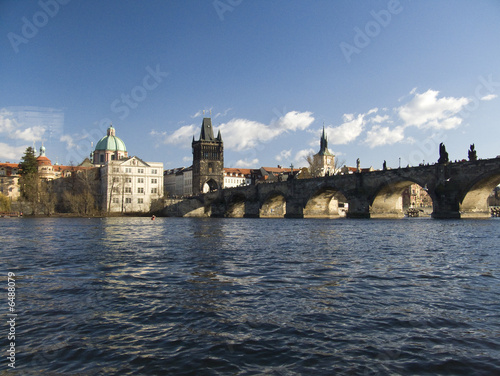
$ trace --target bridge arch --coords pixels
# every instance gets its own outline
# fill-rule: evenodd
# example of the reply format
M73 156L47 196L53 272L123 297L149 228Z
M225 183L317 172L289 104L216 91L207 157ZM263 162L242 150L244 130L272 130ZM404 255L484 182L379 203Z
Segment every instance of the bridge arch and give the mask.
M375 193L371 200L370 211L370 218L399 218L404 217L405 214L403 204L403 192L413 184L420 186L420 189L426 192L430 197L433 207L435 201L433 194L427 187L427 185L413 179L405 178L399 180L387 183L381 186ZM416 210L423 211L423 208L415 208ZM429 207L428 212L432 211Z
M234 218L241 218L245 216L246 210L245 211L247 199L245 195L241 191L233 194L228 198L226 206L226 211L224 215L225 217Z
M303 211L304 218L334 218L345 217L348 207L347 199L341 191L332 187L326 186L314 192L308 199Z
M461 218L474 218L483 217L490 218L490 213L488 203L488 198L494 188L500 184L500 171L493 171L493 172L486 174L480 176L469 184L466 189L462 192L462 197L460 197L460 202L459 209Z
M217 182L213 179L208 179L202 186L202 193L206 193L215 191L219 189L220 188Z
M273 191L266 195L260 207L259 213L259 217L264 218L281 218L285 216L286 212L286 198L282 192L278 191Z

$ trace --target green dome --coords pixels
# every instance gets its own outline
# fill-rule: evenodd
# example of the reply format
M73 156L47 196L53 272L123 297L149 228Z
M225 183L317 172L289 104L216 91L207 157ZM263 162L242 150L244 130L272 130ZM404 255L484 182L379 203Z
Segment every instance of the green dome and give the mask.
M126 152L126 147L123 141L118 137L114 135L114 128L110 127L108 130L108 135L103 137L97 144L95 149L96 151L101 150L117 151Z

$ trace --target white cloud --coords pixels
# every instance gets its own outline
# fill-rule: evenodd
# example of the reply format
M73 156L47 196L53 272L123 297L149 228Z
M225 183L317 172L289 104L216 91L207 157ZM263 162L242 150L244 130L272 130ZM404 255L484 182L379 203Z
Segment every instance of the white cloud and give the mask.
M13 114L5 109L1 109L3 110L0 110L0 133L6 133L8 134L12 132L18 125L16 121L12 118Z
M170 144L177 145L183 147L190 147L193 136L196 132L197 128L194 124L190 125L186 125L179 128L171 134L164 131L162 132L158 132L154 130L150 131L150 135L157 138L160 138L162 143L166 144Z
M390 117L389 115L383 115L385 116L377 115L376 116L370 119L370 122L378 124L389 121Z
M64 112L52 108L34 107L23 106L25 107L12 107L0 110L0 134L4 134L0 137L32 142L37 141L46 141L54 137L58 137L62 132L64 124Z
M310 148L312 149L304 149L297 152L294 158L294 160L295 162L303 165L307 165L307 162L306 157L310 155L314 155L316 153L314 149Z
M183 162L187 162L191 163L193 158L191 157L193 156L187 156L182 158Z
M416 93L411 101L401 107L397 108L397 112L405 127L414 126L421 128L443 129L448 130L458 127L462 123L462 118L455 116L458 113L468 104L470 100L464 97L459 98L447 97L437 98L439 92L434 90L429 90L422 94Z
M485 101L489 101L497 98L499 96L495 94L488 94L490 95L486 95L480 98L480 100Z
M192 118L194 118L201 117L203 114L204 116L204 110L200 110L198 111L193 115L189 116Z
M236 150L245 150L256 147L261 142L266 142L271 140L276 137L281 133L282 133L280 129L272 128L270 126L257 122L245 119L233 119L228 122L220 125L218 128L221 132L224 143L226 148Z
M363 132L366 122L365 118L365 114L358 114L356 118L353 114L344 114L343 119L344 123L339 126L335 127L329 127L325 129L328 139L329 143L334 144L345 144L349 143L353 141Z
M313 123L314 119L311 112L306 112L290 111L283 116L278 119L274 125L276 127L291 131L304 130L310 126Z
M290 150L282 150L279 155L277 155L276 154L275 159L280 162L284 160L286 161L290 159L291 155L292 149L288 149Z
M259 161L260 160L256 158L250 161L246 160L238 160L235 165L241 168L257 168Z
M3 143L0 142L0 157L2 160L9 161L12 163L17 163L15 162L20 161L25 151L28 146L18 146L14 147L7 144Z
M59 141L67 143L66 144L66 149L69 150L76 147L76 145L74 142L74 141L73 137L67 134L61 136Z
M255 147L260 143L268 142L282 134L289 131L303 130L310 126L314 120L311 112L303 112L291 111L268 125L258 122L246 119L233 119L226 123L221 124L218 128L221 133L226 148L240 151L250 149Z
M390 145L404 140L404 127L397 127L391 130L389 127L383 127L379 125L375 125L367 132L367 136L364 142L370 146L371 149L377 146Z
M19 139L25 141L41 141L43 136L45 132L45 128L44 128L40 126L35 126L33 127L27 128L23 130L17 129L9 134L9 137L15 139Z
M226 109L223 113L220 112L216 114L213 118L216 119L221 116L226 116L232 108L230 108Z

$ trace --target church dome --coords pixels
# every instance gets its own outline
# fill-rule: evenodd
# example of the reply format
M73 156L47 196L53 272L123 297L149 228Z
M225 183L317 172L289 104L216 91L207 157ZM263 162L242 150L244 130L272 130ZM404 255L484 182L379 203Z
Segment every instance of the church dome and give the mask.
M119 137L115 136L115 129L110 125L107 132L107 136L105 136L97 143L95 151L103 150L101 151L114 151L127 152L125 144Z

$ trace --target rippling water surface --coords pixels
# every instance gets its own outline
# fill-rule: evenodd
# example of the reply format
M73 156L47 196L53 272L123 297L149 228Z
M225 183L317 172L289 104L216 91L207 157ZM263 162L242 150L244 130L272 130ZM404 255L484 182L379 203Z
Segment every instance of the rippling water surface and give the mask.
M468 221L402 220L312 220L221 219L143 218L70 219L24 219L0 219L2 282L6 287L7 271L16 273L16 306L18 315L16 331L17 373L24 375L380 375L392 374L437 375L500 375L500 220ZM6 370L6 350L2 358L1 370ZM3 309L7 314L7 295L5 288ZM3 334L9 330L4 321Z

